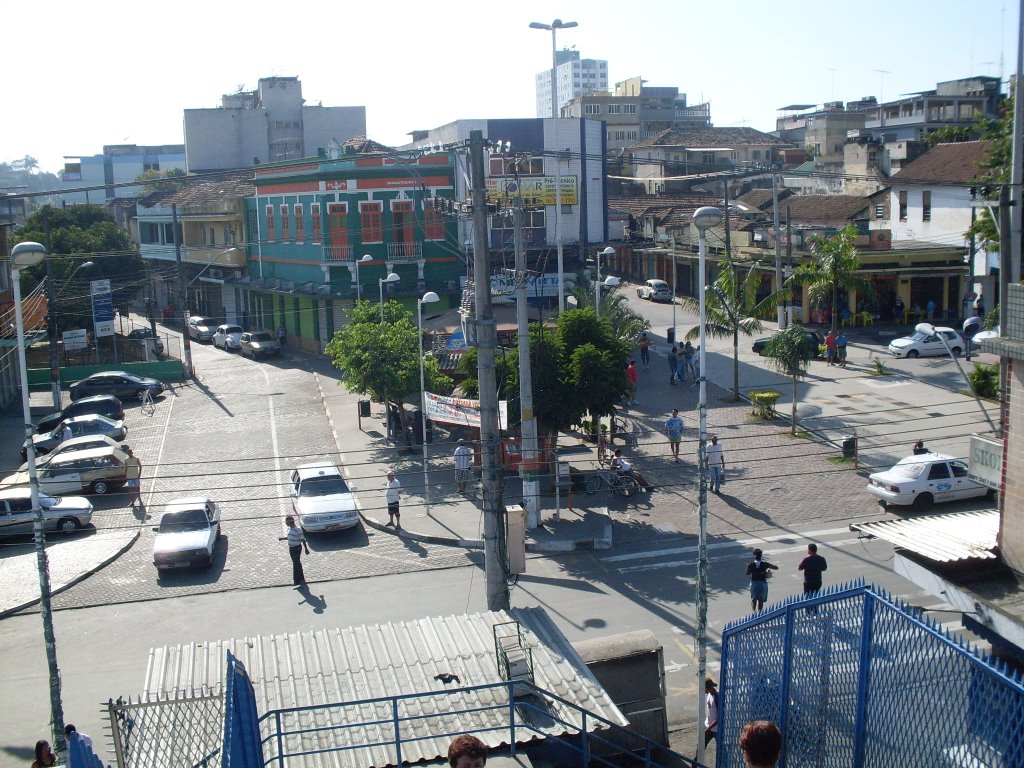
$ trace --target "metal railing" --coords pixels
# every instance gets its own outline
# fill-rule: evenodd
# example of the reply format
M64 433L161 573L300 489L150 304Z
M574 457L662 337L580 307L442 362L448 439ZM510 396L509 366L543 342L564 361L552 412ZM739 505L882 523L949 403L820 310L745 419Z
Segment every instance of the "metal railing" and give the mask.
M353 247L349 244L323 245L323 261L330 263L353 262Z
M387 248L388 260L395 261L415 261L423 258L423 245L422 241L410 242L401 242L387 242Z

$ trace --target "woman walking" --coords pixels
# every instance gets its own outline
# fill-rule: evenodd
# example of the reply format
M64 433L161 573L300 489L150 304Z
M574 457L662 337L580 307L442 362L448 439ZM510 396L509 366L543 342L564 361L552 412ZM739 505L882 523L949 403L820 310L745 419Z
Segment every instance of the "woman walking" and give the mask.
M770 570L778 570L778 567L762 559L762 549L753 549L754 559L747 567L746 573L750 578L749 586L752 611L762 611L768 598L768 585L767 580L770 576Z

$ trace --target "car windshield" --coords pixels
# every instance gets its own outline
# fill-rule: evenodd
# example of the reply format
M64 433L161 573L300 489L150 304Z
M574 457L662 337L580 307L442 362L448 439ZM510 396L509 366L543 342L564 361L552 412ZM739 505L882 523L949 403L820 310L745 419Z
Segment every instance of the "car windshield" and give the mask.
M258 342L267 341L271 340L269 333L264 332L260 333L254 333L250 336L251 341Z
M343 478L336 476L310 478L300 482L299 495L303 497L311 497L324 496L348 493L349 490Z
M223 333L230 334L241 333L242 331L241 327L237 326L228 326L223 329Z
M918 478L923 472L926 465L922 463L912 463L908 464L898 464L889 471L896 475L910 479Z
M213 325L214 321L212 319L203 317L192 318L193 323L198 326L208 326Z
M160 524L160 533L174 533L204 530L208 527L208 523L205 512L201 510L184 510L186 511L164 514Z
M917 331L908 338L913 341L920 341L931 338L932 335Z

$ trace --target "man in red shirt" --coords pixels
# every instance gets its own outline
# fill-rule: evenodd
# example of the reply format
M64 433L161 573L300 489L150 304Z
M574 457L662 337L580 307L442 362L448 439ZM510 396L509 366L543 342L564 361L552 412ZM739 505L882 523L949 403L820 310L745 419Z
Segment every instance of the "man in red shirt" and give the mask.
M626 369L626 374L629 387L628 389L627 404L632 405L638 405L636 398L636 394L638 379L638 371L635 362L632 359Z
M831 331L825 336L825 342L827 362L829 366L833 366L836 361L836 356L837 344L835 332Z

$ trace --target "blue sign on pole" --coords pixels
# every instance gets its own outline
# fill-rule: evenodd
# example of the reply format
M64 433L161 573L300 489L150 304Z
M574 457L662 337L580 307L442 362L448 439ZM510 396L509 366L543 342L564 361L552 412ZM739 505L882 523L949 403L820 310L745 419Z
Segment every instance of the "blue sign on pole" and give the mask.
M109 280L95 280L90 282L90 288L94 326L94 335L97 337L114 335L114 310Z

